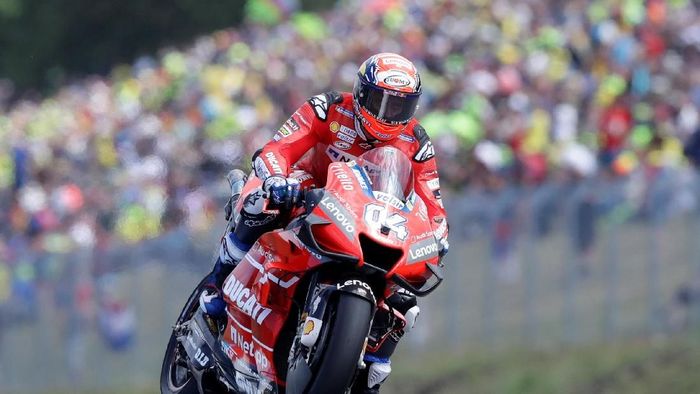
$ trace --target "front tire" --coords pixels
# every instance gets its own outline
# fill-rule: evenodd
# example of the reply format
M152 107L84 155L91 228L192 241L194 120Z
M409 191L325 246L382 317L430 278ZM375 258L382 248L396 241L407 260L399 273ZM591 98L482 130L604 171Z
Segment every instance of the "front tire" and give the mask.
M197 382L189 370L187 366L182 364L186 361L181 355L185 351L177 341L174 331L171 335L166 351L161 372L160 386L162 394L198 394Z
M327 308L322 331L309 359L309 363L314 374L306 392L311 394L332 393L343 393L351 385L370 327L373 311L373 305L366 299L347 293L339 292L335 300Z
M186 355L182 346L178 341L175 330L172 330L170 338L167 346L161 369L160 386L162 394L198 394L199 392L196 381L189 370L186 365ZM192 318L194 313L199 306L198 299L206 279L205 276L195 288L188 299L175 324L179 325Z

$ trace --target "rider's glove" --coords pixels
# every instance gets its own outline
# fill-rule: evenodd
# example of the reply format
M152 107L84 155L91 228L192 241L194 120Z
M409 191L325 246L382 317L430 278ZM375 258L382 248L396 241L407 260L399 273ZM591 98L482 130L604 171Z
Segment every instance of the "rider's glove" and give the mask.
M222 315L225 311L225 302L222 297L220 293L216 288L212 287L206 287L202 292L199 299L200 308L206 313L212 316L218 317Z
M266 178L263 184L263 191L267 194L267 198L271 201L273 205L279 206L290 209L298 203L300 196L300 185L299 181L293 178L287 178L277 175Z

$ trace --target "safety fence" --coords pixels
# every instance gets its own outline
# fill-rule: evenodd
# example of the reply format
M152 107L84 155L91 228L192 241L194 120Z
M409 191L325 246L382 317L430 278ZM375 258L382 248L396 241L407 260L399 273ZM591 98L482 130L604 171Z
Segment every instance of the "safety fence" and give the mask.
M611 341L623 338L675 334L700 321L700 182L693 172L660 171L633 178L564 179L537 186L506 186L476 189L444 196L451 223L451 252L445 260L447 274L444 285L420 302L421 312L416 329L407 335L402 351L410 354L472 346L531 347ZM102 251L86 250L64 254L29 256L36 270L51 273L52 280L13 287L13 295L0 306L0 392L71 392L77 389L156 387L161 359L172 323L196 282L210 269L217 242L216 232L198 238L179 228L146 243Z

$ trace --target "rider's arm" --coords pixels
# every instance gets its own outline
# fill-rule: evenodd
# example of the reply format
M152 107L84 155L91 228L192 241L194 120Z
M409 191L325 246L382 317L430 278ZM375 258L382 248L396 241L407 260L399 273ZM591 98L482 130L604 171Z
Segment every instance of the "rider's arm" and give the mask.
M318 136L314 129L315 116L314 111L310 103L306 102L288 119L276 133L274 138L264 146L254 162L254 169L257 177L264 179L272 175L287 177L291 171L291 166L295 163L310 149L315 146L318 141Z
M420 125L416 125L414 129L414 134L417 140L418 148L412 159L413 166L415 177L415 189L417 194L425 202L434 232L435 236L440 240L446 240L448 233L448 225L446 212L442 202L438 171L436 161L434 155L434 148L425 131Z

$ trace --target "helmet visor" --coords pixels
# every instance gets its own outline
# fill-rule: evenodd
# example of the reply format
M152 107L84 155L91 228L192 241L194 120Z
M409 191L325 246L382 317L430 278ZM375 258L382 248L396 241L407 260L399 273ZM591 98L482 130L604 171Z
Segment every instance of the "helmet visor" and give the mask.
M420 93L403 93L379 88L360 80L355 82L354 91L354 96L360 106L366 110L381 122L389 124L396 124L407 123L414 115L417 108Z

